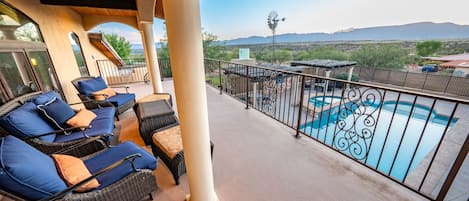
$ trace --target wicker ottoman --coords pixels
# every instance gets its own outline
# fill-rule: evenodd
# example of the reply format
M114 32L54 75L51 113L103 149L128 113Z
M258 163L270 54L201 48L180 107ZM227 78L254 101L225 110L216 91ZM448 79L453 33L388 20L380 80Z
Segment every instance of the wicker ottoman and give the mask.
M137 119L138 119L140 134L146 146L147 145L151 144L153 131L163 127L177 123L177 119L171 107L166 100L159 100L157 101L152 101L139 103L136 112Z
M179 125L174 126L170 126L156 130L153 136L153 142L151 145L152 151L155 157L159 157L165 164L171 172L177 186L179 183L179 177L186 172L186 167L184 161L184 155L182 143L181 132ZM214 144L210 142L211 150L211 154L213 158L213 154Z
M173 105L172 101L172 97L171 94L167 93L153 93L155 94L151 94L137 100L137 105L138 103L149 102L161 100L166 100L171 106Z

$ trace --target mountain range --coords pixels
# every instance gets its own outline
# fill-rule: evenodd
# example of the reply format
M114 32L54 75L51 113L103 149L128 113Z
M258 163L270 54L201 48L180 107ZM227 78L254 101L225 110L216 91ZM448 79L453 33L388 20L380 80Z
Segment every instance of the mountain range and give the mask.
M384 26L361 28L356 29L351 28L335 32L336 33L289 33L276 35L276 43L322 42L347 41L387 41L391 40L410 41L445 39L447 40L456 39L469 39L469 25L461 25L450 23L418 22L420 23L414 23L402 25ZM223 45L240 45L263 44L268 44L272 42L272 36L252 36L250 37L233 39L231 40L217 41L218 44ZM142 44L131 44L132 51L139 53L143 52L143 48ZM155 43L157 48L161 48L161 43Z
M364 28L360 28L356 29L352 28L332 33L301 33L303 34L294 33L280 34L275 37L277 43L317 42L328 41L361 41L366 40L370 41L391 40L408 40L412 41L419 40L446 39L465 39L469 38L469 25L460 25L451 23L418 22L420 23L414 23L402 25L384 26ZM251 36L251 37L220 41L219 44L232 45L260 44L271 43L272 41L272 36Z

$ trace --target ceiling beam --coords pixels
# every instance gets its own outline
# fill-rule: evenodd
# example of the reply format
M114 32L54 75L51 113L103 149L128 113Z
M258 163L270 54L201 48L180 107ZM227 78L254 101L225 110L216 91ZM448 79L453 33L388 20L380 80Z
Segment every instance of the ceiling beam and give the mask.
M137 8L135 0L41 0L39 1L43 4L49 5L68 6L77 6L86 7L103 8L124 9L137 10Z
M137 10L138 11L137 14L139 23L153 23L154 13L154 9L156 4L156 0L136 0Z

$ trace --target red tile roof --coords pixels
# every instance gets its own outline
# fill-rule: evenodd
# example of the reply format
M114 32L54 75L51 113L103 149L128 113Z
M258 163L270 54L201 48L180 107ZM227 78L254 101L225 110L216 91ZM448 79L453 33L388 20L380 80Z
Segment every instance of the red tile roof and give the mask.
M469 60L461 60L457 61L452 61L440 64L440 66L445 67L458 67L469 68Z
M469 53L465 53L461 54L450 55L439 57L433 58L430 60L443 61L459 61L464 60L469 61Z

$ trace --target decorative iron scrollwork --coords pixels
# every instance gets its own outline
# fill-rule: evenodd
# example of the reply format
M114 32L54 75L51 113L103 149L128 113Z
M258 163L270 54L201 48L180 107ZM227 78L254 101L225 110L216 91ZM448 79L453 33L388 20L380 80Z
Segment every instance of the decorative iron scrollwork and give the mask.
M373 137L375 128L377 123L377 113L382 103L383 96L380 90L373 88L348 88L343 93L344 99L341 100L341 107L338 112L338 121L334 135L333 146L339 150L348 154L358 160L364 160L368 154L370 148L371 138Z
M280 92L278 80L281 75L277 72L273 71L268 71L266 70L263 77L261 81L262 85L263 96L262 97L262 111L270 115L274 115L276 111L277 99L277 94Z

